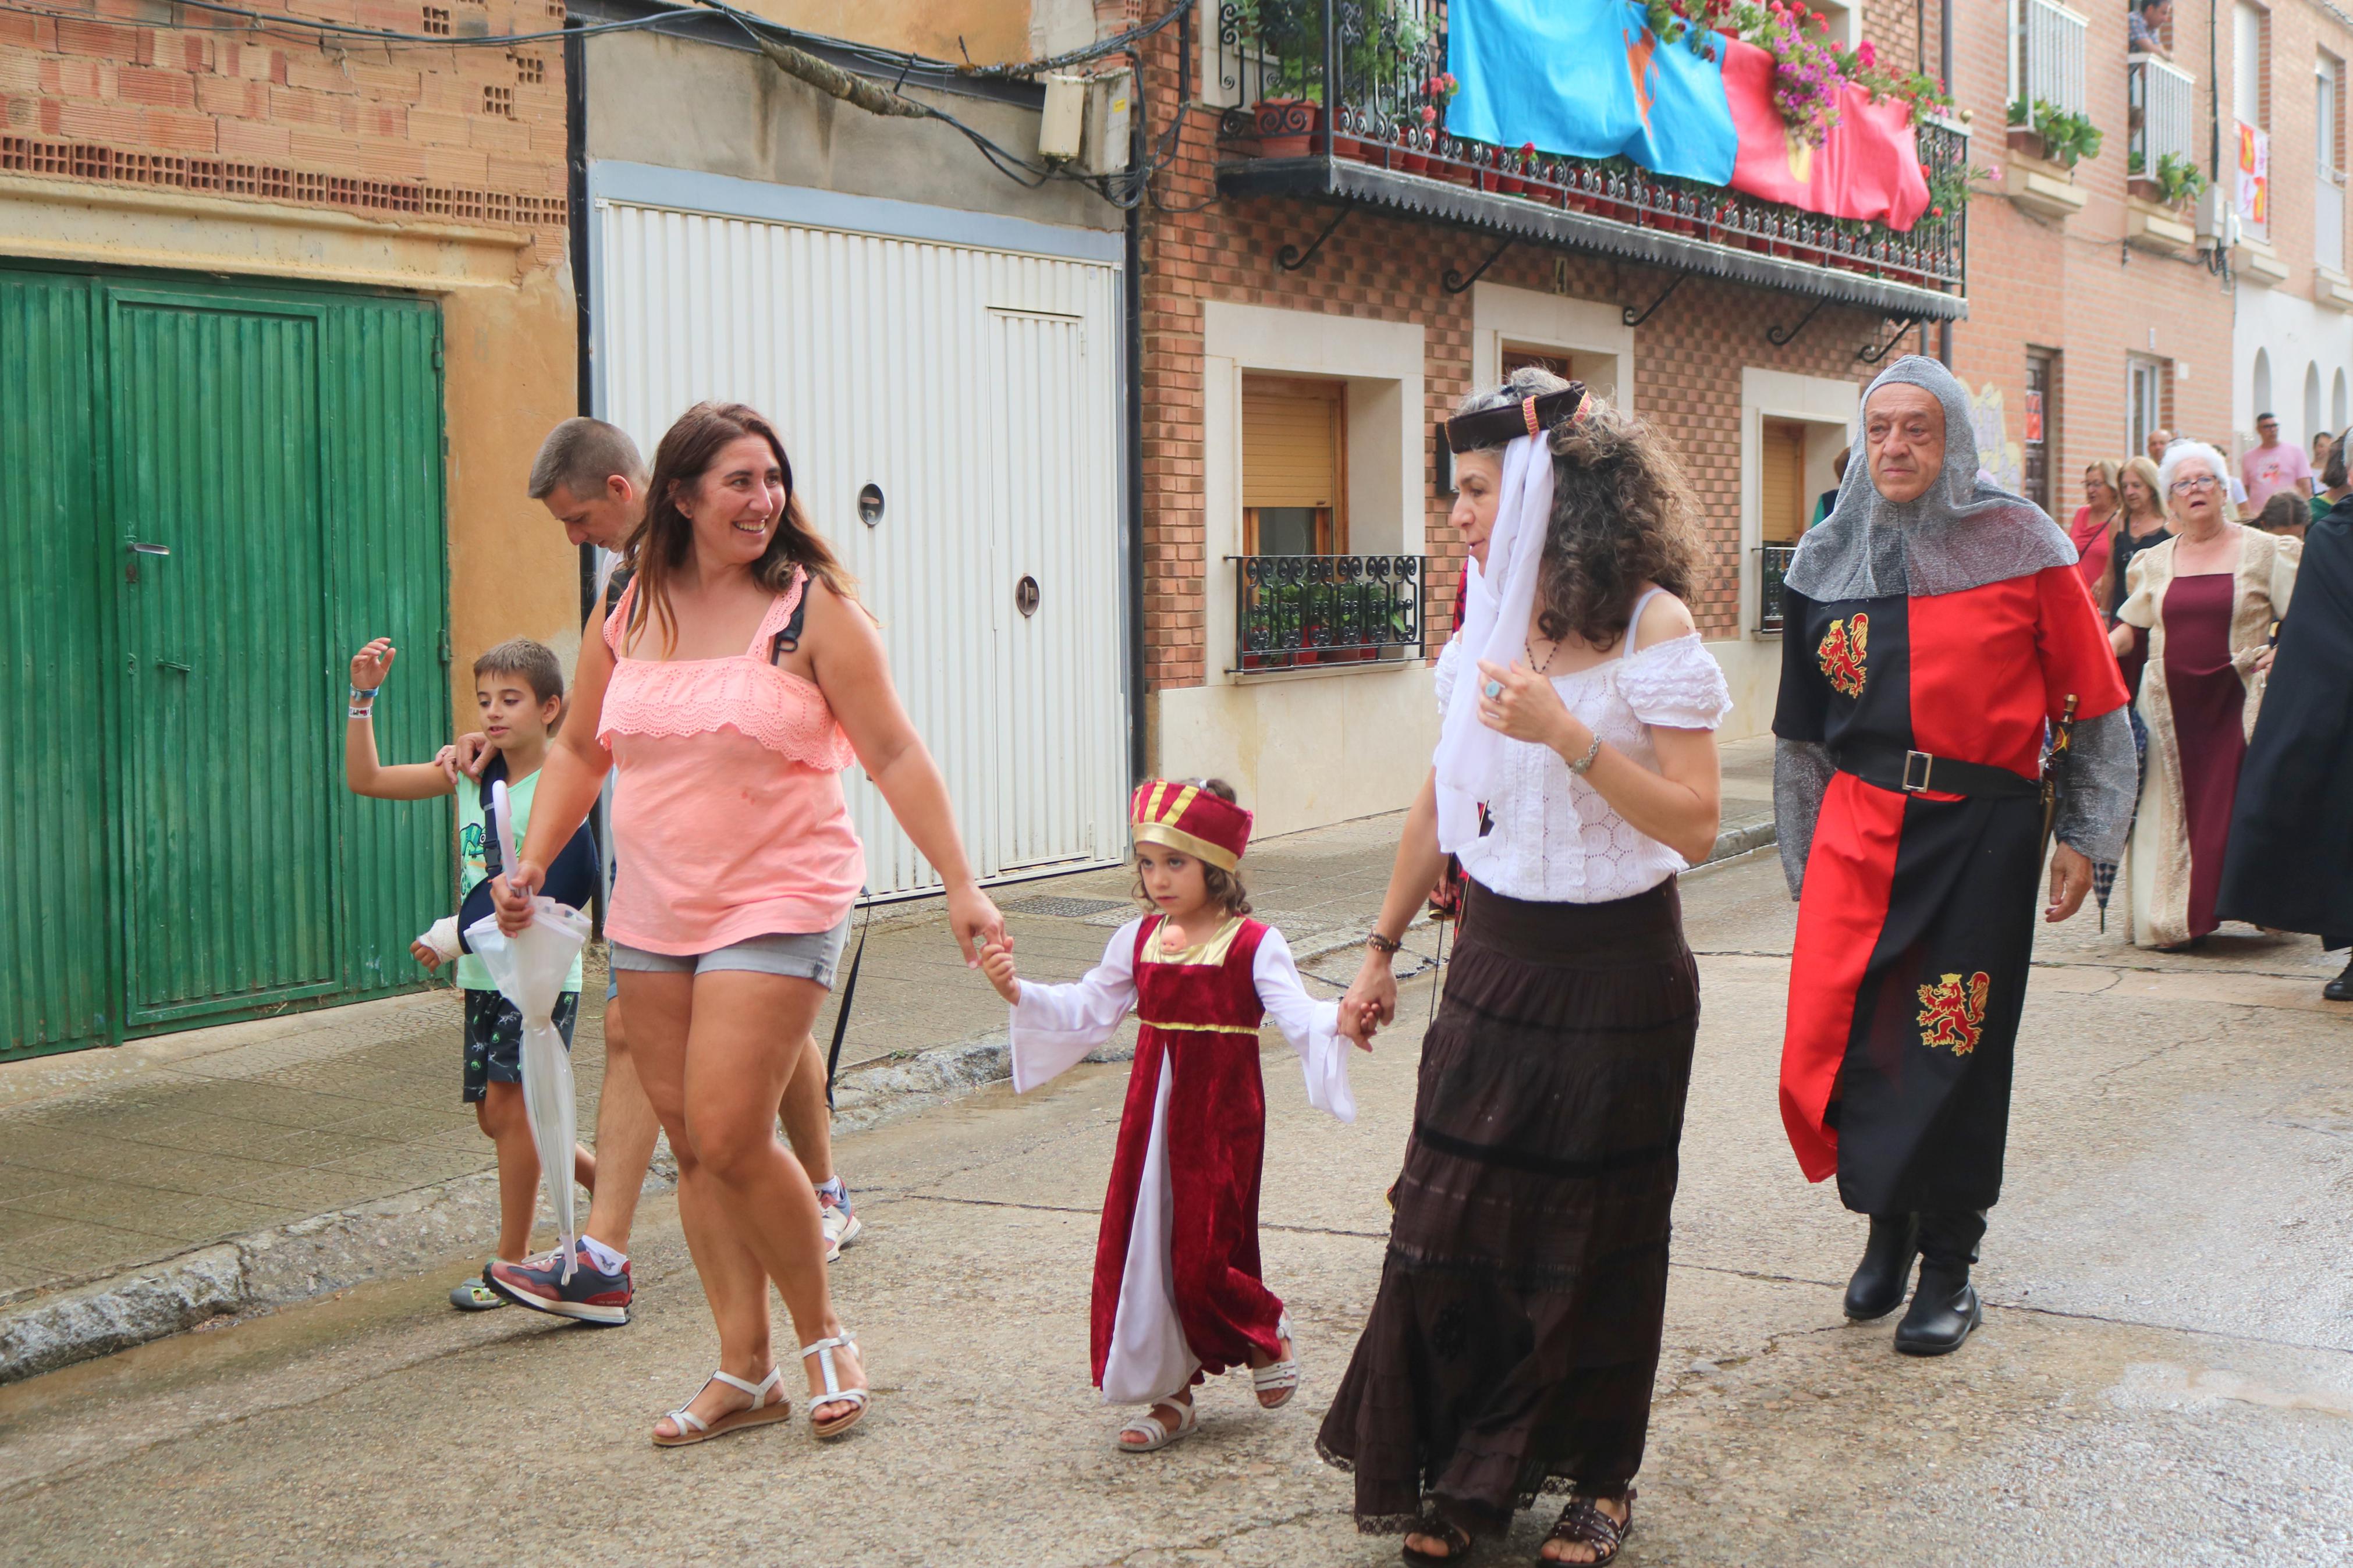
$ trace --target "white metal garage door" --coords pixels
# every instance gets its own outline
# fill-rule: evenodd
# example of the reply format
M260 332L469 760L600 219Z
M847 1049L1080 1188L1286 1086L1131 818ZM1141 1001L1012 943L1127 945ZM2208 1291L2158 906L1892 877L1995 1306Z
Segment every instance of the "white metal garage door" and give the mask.
M986 879L1108 862L1124 857L1126 752L1120 521L1118 274L1114 264L599 199L595 343L602 411L652 453L670 420L701 398L740 399L768 414L784 434L805 508L848 563L881 623L899 690L946 777L969 852ZM939 885L862 773L852 773L851 800L877 896L919 893ZM860 492L870 484L881 493L880 518L862 522ZM1023 578L1036 581L1034 614L1017 605Z

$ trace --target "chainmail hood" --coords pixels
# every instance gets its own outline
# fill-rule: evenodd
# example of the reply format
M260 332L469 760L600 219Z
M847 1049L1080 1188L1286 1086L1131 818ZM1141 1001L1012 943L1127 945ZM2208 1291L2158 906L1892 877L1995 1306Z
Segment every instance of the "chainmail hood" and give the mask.
M1947 418L1943 468L1926 491L1910 502L1891 502L1877 493L1864 452L1848 466L1833 510L1802 538L1785 579L1789 587L1817 602L1908 594L1922 596L1957 593L2077 561L2077 552L2063 531L2035 505L1984 479L1966 388L1934 358L1905 356L1882 373L1864 393L1864 406L1880 388L1896 382L1924 387L1938 399Z

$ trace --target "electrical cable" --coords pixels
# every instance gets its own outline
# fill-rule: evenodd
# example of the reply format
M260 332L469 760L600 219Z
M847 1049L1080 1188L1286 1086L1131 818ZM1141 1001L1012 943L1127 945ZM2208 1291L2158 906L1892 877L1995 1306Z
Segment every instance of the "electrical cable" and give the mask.
M699 12L700 7L687 5L639 18L532 33L471 37L400 33L300 17L282 13L267 13L215 0L172 0L172 4L209 13L248 18L243 26L208 26L182 22L171 25L174 31L247 36L288 32L311 42L311 35L407 47L507 47L521 44L561 40L573 32L589 35L640 30ZM58 21L86 23L93 20L91 13L0 2L0 11Z

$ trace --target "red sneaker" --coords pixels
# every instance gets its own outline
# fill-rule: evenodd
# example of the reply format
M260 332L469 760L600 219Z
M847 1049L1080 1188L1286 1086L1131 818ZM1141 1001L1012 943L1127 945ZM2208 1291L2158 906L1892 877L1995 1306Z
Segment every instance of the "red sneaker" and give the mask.
M555 1250L515 1263L494 1260L486 1265L482 1278L493 1292L516 1305L600 1326L620 1326L628 1322L633 1289L627 1261L616 1272L604 1269L584 1244L576 1247L571 1279L564 1280L561 1253Z

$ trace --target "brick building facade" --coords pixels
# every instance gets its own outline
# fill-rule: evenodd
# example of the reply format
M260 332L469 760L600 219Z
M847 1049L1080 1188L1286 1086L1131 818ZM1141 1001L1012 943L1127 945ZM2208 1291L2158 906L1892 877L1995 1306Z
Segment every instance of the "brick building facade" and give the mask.
M1301 267L1280 265L1285 246L1306 251L1335 214L1322 202L1219 194L1219 107L1198 101L1210 75L1198 34L1172 27L1152 41L1145 67L1147 124L1156 135L1177 115L1180 74L1198 87L1143 229L1145 619L1153 766L1161 771L1226 773L1253 798L1265 830L1277 831L1401 806L1418 784L1437 724L1427 669L1366 667L1253 673L1234 651L1239 447L1233 373L1326 374L1360 385L1382 384L1348 342L1384 328L1409 335L1414 435L1382 448L1408 469L1411 514L1371 545L1428 557L1425 595L1434 653L1453 605L1461 558L1432 451L1431 430L1466 391L1498 375L1497 350L1555 351L1572 358L1577 374L1657 426L1682 458L1700 500L1707 563L1690 606L1733 684L1738 709L1726 735L1760 732L1768 724L1778 637L1761 626L1758 431L1767 416L1803 425L1808 500L1831 483L1829 458L1845 445L1857 390L1876 370L1858 351L1889 342L1885 311L1697 275L1537 244L1515 244L1465 289L1449 291L1447 275L1472 274L1496 245L1493 237L1412 217L1360 210ZM1300 346L1252 362L1250 342L1295 332Z

